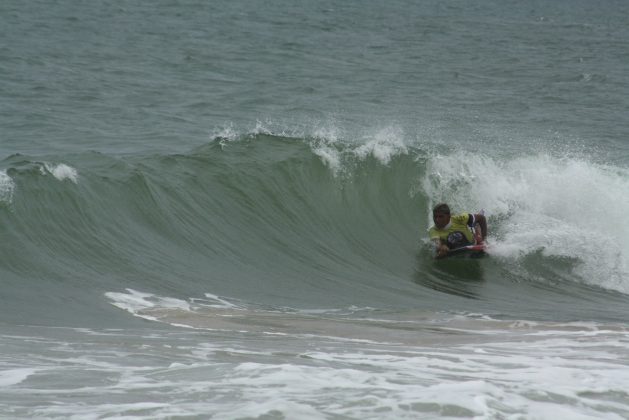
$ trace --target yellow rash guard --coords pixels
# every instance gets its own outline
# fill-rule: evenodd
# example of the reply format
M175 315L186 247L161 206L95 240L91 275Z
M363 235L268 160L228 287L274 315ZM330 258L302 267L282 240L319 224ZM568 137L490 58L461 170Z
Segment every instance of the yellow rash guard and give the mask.
M467 245L474 244L474 236L470 228L474 226L475 219L472 214L464 213L452 216L448 225L442 229L438 229L436 226L432 226L429 230L429 236L431 240L439 239L441 242L446 244L448 248L452 249Z

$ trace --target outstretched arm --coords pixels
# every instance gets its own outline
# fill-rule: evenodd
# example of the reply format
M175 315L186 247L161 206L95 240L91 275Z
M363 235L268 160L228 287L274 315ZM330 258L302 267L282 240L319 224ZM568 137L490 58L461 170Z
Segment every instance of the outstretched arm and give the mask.
M482 243L486 239L487 233L487 222L486 217L482 214L474 214L475 222L475 227L474 225L475 233L475 238L477 243Z
M436 252L435 258L442 258L446 256L448 254L449 250L448 246L439 239L434 239L433 242L435 246Z

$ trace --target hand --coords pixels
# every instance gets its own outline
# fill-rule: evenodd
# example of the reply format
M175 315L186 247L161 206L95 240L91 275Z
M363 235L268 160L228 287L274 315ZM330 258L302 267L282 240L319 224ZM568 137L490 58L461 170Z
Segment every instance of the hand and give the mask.
M476 244L483 244L484 241L482 237L481 233L477 232L474 236L475 236L475 240Z
M438 257L443 257L447 255L449 251L449 249L446 244L445 246L443 244L438 247L437 252Z

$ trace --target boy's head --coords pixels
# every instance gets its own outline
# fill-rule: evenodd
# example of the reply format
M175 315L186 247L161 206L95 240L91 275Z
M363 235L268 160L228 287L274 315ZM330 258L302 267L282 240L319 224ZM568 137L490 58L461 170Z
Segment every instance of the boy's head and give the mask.
M443 203L436 205L433 209L433 220L437 228L441 229L445 227L450 221L450 209L448 205Z

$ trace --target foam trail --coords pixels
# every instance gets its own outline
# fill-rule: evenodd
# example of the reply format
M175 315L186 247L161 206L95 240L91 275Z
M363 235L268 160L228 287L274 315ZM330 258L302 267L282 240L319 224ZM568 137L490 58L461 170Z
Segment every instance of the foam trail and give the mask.
M159 297L152 294L140 292L132 289L127 289L128 293L110 292L104 294L113 301L112 305L129 312L139 317L151 320L156 320L156 318L145 314L139 315L140 312L156 307L162 308L177 309L188 311L190 310L190 306L188 302L178 299L166 297Z

